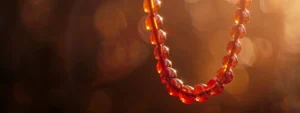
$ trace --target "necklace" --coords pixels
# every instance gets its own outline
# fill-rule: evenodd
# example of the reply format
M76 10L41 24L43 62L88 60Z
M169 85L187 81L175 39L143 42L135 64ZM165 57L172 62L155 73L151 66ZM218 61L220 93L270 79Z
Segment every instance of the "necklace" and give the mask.
M229 33L233 40L228 43L226 47L228 54L223 57L222 64L223 66L217 71L216 76L212 78L205 84L199 84L193 87L188 85L184 85L182 81L177 78L177 74L176 70L172 66L172 62L167 58L169 55L169 49L164 43L166 40L166 33L162 29L163 18L157 13L161 6L161 0L144 0L144 5L143 3L144 10L148 15L145 21L145 25L147 30L151 31L150 40L151 44L155 46L154 51L154 58L159 61L156 66L157 71L160 76L160 79L163 84L166 85L167 92L172 96L177 97L185 104L190 104L195 101L200 102L204 102L208 100L212 96L216 96L222 93L224 89L224 85L230 83L233 79L234 74L232 70L238 64L237 55L241 50L241 43L238 41L245 36L246 32L246 28L243 26L249 22L250 15L248 9L253 1L251 0L235 0L238 8L235 12L233 17L235 24L231 28Z

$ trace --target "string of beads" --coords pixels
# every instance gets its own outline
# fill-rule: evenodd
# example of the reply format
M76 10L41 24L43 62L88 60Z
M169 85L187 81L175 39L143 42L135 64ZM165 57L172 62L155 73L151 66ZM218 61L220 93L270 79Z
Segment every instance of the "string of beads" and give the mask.
M190 104L195 101L200 102L204 102L208 100L212 96L216 96L222 93L224 89L224 85L230 83L233 79L234 74L232 70L238 63L237 54L241 53L241 43L238 41L245 36L246 32L244 25L249 22L250 15L248 9L253 1L251 0L236 0L237 9L235 12L233 18L236 24L232 26L229 33L233 40L228 43L226 47L227 54L223 58L222 62L223 66L216 72L216 76L212 78L205 84L199 84L193 87L188 85L183 84L182 80L178 79L176 70L172 66L172 62L168 59L169 53L169 48L163 43L167 40L166 33L162 28L163 18L157 13L161 7L161 0L144 0L144 5L143 3L144 10L148 15L145 21L145 25L147 30L151 31L150 40L151 44L155 46L154 51L154 56L158 61L156 67L158 74L159 72L161 82L165 85L169 95L174 96L178 96L181 101L186 104Z

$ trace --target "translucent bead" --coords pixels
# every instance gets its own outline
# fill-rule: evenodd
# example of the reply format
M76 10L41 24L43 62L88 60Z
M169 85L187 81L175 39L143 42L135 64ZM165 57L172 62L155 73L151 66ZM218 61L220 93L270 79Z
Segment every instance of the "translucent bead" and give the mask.
M241 39L245 36L246 32L246 31L245 27L241 24L237 24L233 26L230 30L230 35L232 38L236 38Z
M233 79L233 73L231 69L226 70L226 69L227 68L224 67L220 68L217 72L216 76L219 82L223 84L227 84L231 82Z
M217 82L217 78L215 77L212 78L212 80L211 78L207 84L207 89L209 90L210 94L210 95L215 96L216 96L222 93L224 89L224 88L223 84L221 84Z
M236 67L237 63L238 64L237 56L236 55L232 55L232 57L230 53L226 55L223 57L223 62L222 62L225 67L228 67L229 65L229 68L233 68Z
M181 88L183 84L183 83L180 79L176 78L171 79L168 83L167 86L168 87L166 87L169 94L169 95L174 96L178 96Z
M236 41L231 41L227 44L226 49L229 53L233 52L233 54L239 54L241 51L241 43L239 41L235 42ZM234 47L234 51L233 49Z
M190 86L186 85L184 86L182 86L179 96L179 98L181 101L182 102L185 104L189 104L193 103L195 98L194 93L194 88Z
M158 12L159 8L160 10L161 5L161 1L159 0L150 0L151 3L149 3L149 0L144 0L144 2L143 6L144 10L146 13L150 13L151 11L150 10L152 9L152 13L154 13Z
M252 0L237 0L237 2L236 2L238 7L243 8L249 8L251 6L252 2Z
M177 77L177 73L176 70L170 67L165 67L167 68L164 68L160 74L160 79L163 84L167 84L167 80L168 81L173 78L176 78Z
M166 32L162 31L164 30L159 29L158 31L157 29L157 36L159 44L161 44L165 42L166 40ZM150 37L150 40L151 44L156 45L157 44L156 41L155 34L153 31Z
M234 20L236 24L247 24L250 20L250 15L248 10L246 9L237 9L234 15Z
M155 59L159 60L160 59L159 54L160 51L161 53L161 55L162 59L166 59L169 55L169 48L167 46L163 45L157 45L154 50L154 55ZM160 46L160 50L159 48Z
M154 16L153 17L150 15L146 17L145 23L146 29L151 31L153 28L154 26L156 30L157 29L160 29L162 25L163 21L163 18L158 14L154 14ZM152 25L152 18L154 19L154 23Z
M196 96L195 100L198 102L204 102L208 100L210 95L207 93L206 94L207 85L205 84L199 84L194 87L194 92Z
M162 59L162 62L160 61L158 61L156 66L157 72L160 73L162 71L163 68L165 68L165 67L172 67L172 62L169 59ZM163 66L162 65L161 63L163 63ZM164 67L163 67L164 66Z

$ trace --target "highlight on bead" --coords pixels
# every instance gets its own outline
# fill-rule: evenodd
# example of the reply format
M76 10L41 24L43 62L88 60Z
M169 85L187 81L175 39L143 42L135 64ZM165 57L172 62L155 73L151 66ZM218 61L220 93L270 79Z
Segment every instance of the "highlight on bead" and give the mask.
M234 74L232 70L238 64L238 60L237 56L241 51L241 44L239 40L243 38L246 33L246 29L243 24L248 24L250 16L249 12L246 8L250 7L252 0L236 0L236 4L238 7L234 14L233 18L235 23L230 29L229 35L234 39L228 42L226 46L226 50L228 53L223 57L222 62L222 67L216 72L216 76L212 78L205 84L199 84L193 87L188 85L183 84L182 80L178 79L177 71L172 67L172 63L169 58L169 48L164 44L167 38L166 33L162 28L163 18L157 13L161 6L161 0L144 0L143 8L145 12L149 14L145 21L145 25L147 30L151 31L151 34L149 38L151 44L155 46L153 51L154 57L157 60L156 69L159 74L160 81L164 84L169 95L176 97L178 96L180 101L185 104L190 104L194 102L204 102L208 100L212 96L216 96L221 94L224 89L224 85L229 83L233 80Z

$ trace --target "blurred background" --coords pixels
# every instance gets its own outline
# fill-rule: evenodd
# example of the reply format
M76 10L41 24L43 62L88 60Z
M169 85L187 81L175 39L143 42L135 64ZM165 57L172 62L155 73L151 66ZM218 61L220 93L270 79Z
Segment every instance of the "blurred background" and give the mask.
M210 98L206 103L196 103L189 105L182 104L179 99L169 96L160 81L155 69L156 61L153 57L153 48L148 39L150 33L145 30L144 21L146 15L142 9L143 0L8 0L0 2L0 51L4 54L0 55L0 97L1 113L300 113L300 86L298 82L300 69L300 11L300 0L253 0L252 6L249 10L251 15L250 23L246 25L248 36L241 40L242 46L242 51L239 56L239 66L234 70L235 74L233 82L225 86L224 92L219 96ZM216 71L221 65L221 59L226 52L225 47L230 38L228 29L234 24L233 15L236 8L233 0L162 0L162 7L159 14L164 18L164 28L168 34L166 44L170 49L170 58L173 62L173 67L177 70L179 77L186 83L192 85L199 83L206 83L208 79L214 76Z

